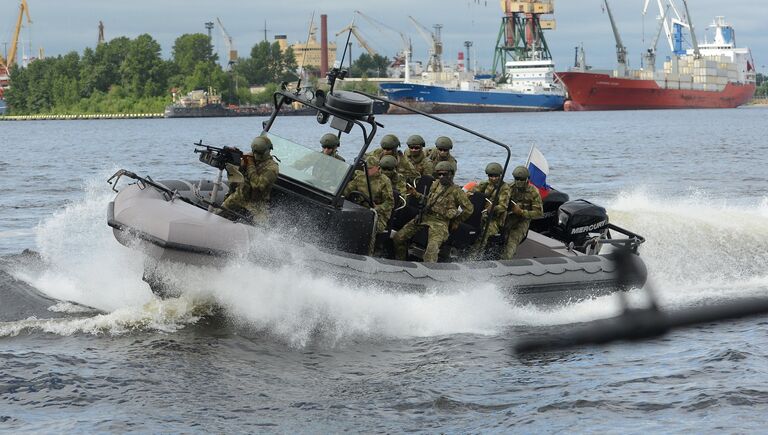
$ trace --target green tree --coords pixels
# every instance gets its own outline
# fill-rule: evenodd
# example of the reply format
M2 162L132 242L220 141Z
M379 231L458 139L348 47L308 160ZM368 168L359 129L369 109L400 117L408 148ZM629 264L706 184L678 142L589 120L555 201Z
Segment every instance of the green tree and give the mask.
M250 58L240 59L235 67L235 72L245 78L249 84L261 85L284 81L291 81L296 79L294 72L297 67L294 54L291 48L282 53L277 42L271 44L265 40L253 46L250 54Z
M167 81L168 67L160 57L161 47L149 34L142 34L132 41L128 50L127 55L120 68L121 82L128 92L139 97L147 97L165 95L167 88Z
M120 69L128 54L129 49L131 45L131 40L126 37L118 37L108 42L98 45L95 51L89 48L84 51L81 66L80 75L82 95L87 97L96 91L106 93L112 85L120 82L121 76Z
M387 68L391 63L388 58L376 54L372 56L364 52L352 65L350 72L351 77L387 77Z
M200 63L216 63L219 57L213 53L213 47L208 36L201 33L194 34L185 34L176 39L172 51L172 60L178 67L178 73L191 76Z

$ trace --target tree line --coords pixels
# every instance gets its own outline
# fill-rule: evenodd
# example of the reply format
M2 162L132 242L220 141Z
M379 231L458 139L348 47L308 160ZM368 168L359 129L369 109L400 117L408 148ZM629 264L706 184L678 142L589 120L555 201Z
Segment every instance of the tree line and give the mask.
M15 66L10 71L11 86L4 96L12 114L146 113L159 113L170 103L171 89L183 94L192 90L213 88L219 92L226 103L257 104L271 101L272 94L280 82L296 80L297 61L292 50L281 51L278 43L263 41L252 46L249 57L238 59L232 66L225 69L220 66L209 37L203 33L183 34L175 40L170 60L161 58L161 45L146 33L134 38L119 37L92 48L86 48L81 55L75 51L62 55L34 61L25 67ZM353 73L375 75L385 73L386 58L373 59L365 53L353 66ZM249 87L253 85L267 87L261 94L251 94ZM318 82L316 75L310 82L316 86ZM365 90L371 90L370 83Z

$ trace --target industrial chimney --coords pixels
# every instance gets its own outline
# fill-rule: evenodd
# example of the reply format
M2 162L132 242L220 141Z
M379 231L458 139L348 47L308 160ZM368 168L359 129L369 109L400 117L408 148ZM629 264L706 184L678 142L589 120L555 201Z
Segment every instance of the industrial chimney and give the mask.
M325 77L328 71L328 50L327 27L327 15L322 13L321 18L321 52L320 73L320 77Z

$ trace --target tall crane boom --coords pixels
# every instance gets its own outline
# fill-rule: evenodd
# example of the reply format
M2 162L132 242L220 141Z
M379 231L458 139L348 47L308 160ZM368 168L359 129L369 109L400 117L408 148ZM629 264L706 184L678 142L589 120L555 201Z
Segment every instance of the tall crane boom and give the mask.
M375 19L369 16L358 10L355 10L355 13L365 19L375 27L380 28L384 28L399 35L402 41L403 45L403 51L412 52L412 47L411 40L402 32Z
M21 29L22 28L23 16L26 15L28 25L32 23L29 11L29 8L26 0L21 0L20 4L20 8L13 37L11 41L11 46L9 54L7 61L7 67L9 68L16 64L16 60L18 44L18 41Z
M435 25L435 33L430 32L430 30L417 21L411 16L407 16L420 34L430 46L429 51L430 58L429 65L431 66L432 72L443 72L442 59L442 53L443 49L440 34L441 25Z
M220 19L217 17L216 19L219 25L219 27L224 37L227 48L228 56L228 69L231 69L236 62L238 57L238 53L234 46L232 37L229 35Z
M357 29L357 28L353 23L336 33L336 37L347 32L351 31L362 47L367 51L369 55L373 56L377 54L376 52L366 41L360 34Z
M619 76L625 76L627 69L627 51L625 46L624 46L607 0L604 0L604 4L607 11L614 35L616 42L617 63L618 63L617 71Z

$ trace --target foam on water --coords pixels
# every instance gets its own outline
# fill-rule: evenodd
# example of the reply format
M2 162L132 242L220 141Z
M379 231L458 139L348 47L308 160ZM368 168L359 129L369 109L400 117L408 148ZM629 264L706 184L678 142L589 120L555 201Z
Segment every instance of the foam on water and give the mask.
M735 297L765 295L768 290L768 198L763 198L752 205L734 204L722 199L712 199L706 192L696 191L684 196L665 198L652 196L642 190L619 194L608 208L611 221L646 237L647 242L641 247L641 254L649 270L649 275L663 303L678 306L692 305L703 300L729 299Z
M298 347L318 338L336 343L354 337L411 337L463 333L496 334L512 325L550 325L580 322L614 315L619 311L613 295L560 307L520 305L490 285L451 289L441 293L411 294L393 292L389 289L353 287L314 275L295 264L269 269L251 263L235 262L219 269L178 265L164 266L162 272L183 295L178 299L158 300L142 280L144 255L117 243L105 221L105 206L114 196L103 181L106 177L88 183L84 200L72 204L41 223L37 231L37 246L47 265L42 272L15 270L15 274L53 298L94 307L107 313L91 317L55 320L30 319L0 326L0 337L31 329L61 334L84 333L105 333L118 334L143 329L173 331L198 319L200 312L215 302L236 325L270 333ZM641 234L649 240L640 250L664 305L685 306L704 299L733 297L763 292L768 288L768 225L768 201L752 207L734 206L721 201L709 201L701 192L677 198L655 198L640 190L619 195L608 207L611 221ZM631 297L643 298L638 290Z

